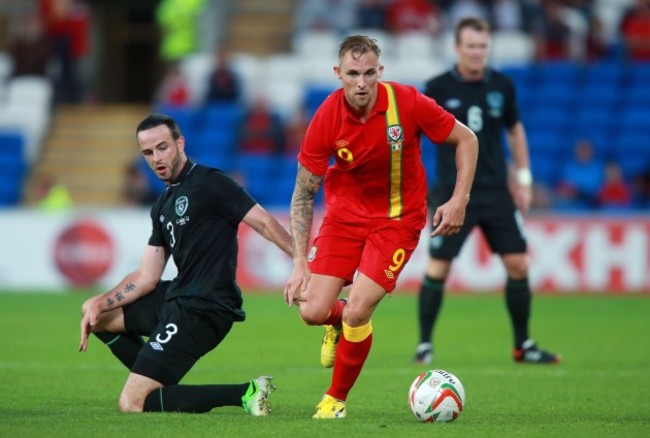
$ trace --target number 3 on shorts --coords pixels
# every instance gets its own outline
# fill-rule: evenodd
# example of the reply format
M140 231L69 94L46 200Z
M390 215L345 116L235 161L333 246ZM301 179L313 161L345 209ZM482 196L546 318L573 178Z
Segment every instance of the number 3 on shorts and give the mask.
M389 270L393 272L398 271L402 266L405 260L406 254L405 250L401 248L399 248L393 253L392 260L393 264L389 266Z
M171 337L177 333L178 332L178 328L175 324L171 323L165 326L166 330L165 334L168 335L164 338L161 338L160 332L158 335L157 333L156 339L159 343L164 344L170 341Z

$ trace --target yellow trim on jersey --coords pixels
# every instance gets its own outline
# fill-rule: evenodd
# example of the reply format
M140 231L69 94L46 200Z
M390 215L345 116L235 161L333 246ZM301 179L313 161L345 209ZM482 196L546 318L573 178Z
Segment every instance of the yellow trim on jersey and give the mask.
M403 132L399 121L399 117L395 95L394 91L391 85L387 83L382 83L387 92L388 98L388 107L386 113L387 136L390 149L390 181L389 200L390 204L389 213L389 218L399 220L401 217L403 205L402 198L402 158Z

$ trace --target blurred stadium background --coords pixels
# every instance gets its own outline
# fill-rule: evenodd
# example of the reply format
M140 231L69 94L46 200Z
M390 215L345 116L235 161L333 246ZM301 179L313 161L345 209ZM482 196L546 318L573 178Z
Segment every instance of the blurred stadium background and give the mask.
M650 57L636 56L621 29L632 8L645 9L645 29L650 28L649 0L494 0L488 1L238 0L2 0L0 7L0 242L0 290L62 290L68 287L111 286L136 265L149 234L147 202L163 188L138 157L134 134L136 123L153 110L174 116L186 135L188 155L196 161L223 169L239 179L260 203L275 212L286 223L295 174L297 146L308 120L328 93L338 86L331 71L342 34L365 33L377 39L383 51L384 79L422 86L425 80L453 65L451 28L466 13L480 14L494 23L492 62L516 81L521 114L528 132L537 200L527 222L532 261L531 281L536 289L550 292L647 293L650 288ZM241 229L240 283L247 289L281 288L290 271L290 261L248 230ZM504 273L479 236L472 235L450 277L454 289L498 291ZM392 2L423 9L424 28L388 21L363 24L372 7L391 7ZM222 65L231 70L237 86L234 98L209 99L214 69ZM404 276L401 287L412 290L420 279L426 256L425 235ZM430 182L435 181L435 148L424 140L422 149ZM590 144L590 163L577 162L576 149L583 139ZM261 138L247 138L261 124ZM582 198L575 186L591 192ZM265 130L268 123L280 128Z

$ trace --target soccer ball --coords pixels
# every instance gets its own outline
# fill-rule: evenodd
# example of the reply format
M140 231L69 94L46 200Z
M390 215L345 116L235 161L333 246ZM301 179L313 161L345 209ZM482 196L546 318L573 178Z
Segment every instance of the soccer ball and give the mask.
M455 420L459 416L463 409L465 401L465 393L463 385L455 375L443 370L429 370L419 375L413 382L410 387L408 398L409 405L413 413L418 420L422 422L450 422Z

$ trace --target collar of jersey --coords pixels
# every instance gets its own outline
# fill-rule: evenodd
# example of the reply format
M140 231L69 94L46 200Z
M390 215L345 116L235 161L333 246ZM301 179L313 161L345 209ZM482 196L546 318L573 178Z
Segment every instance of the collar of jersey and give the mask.
M176 186L182 183L187 177L191 171L196 165L197 164L188 159L184 167L178 177L174 182L169 185L172 186Z
M487 68L485 70L482 80L478 81L469 81L462 77L462 76L458 70L458 66L456 64L451 71L452 77L461 82L470 83L480 82L487 83L490 79L492 74L491 69Z

